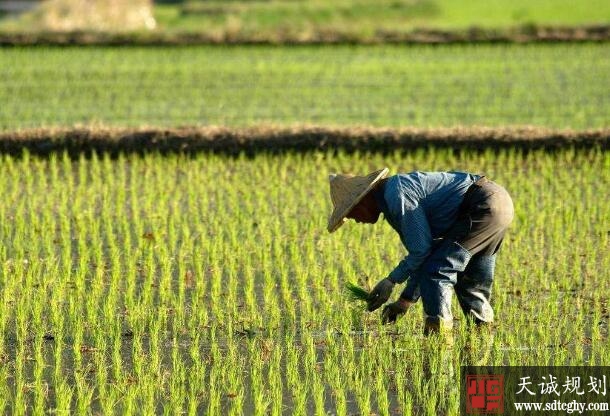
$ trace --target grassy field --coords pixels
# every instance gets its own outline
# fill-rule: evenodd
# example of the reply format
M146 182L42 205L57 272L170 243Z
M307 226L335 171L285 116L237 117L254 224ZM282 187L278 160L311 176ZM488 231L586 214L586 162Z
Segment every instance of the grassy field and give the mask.
M567 149L554 153L509 151L477 153L430 150L384 156L315 154L246 158L158 156L84 159L76 162L58 155L47 159L2 157L0 165L0 242L0 412L18 415L49 412L144 414L162 413L255 414L457 414L460 364L579 365L610 364L608 345L610 242L610 205L599 202L609 200L610 153L597 150L575 151ZM423 340L420 304L393 328L380 326L378 313L369 314L350 303L342 287L347 280L369 286L388 273L406 253L389 225L362 226L351 223L332 236L325 231L329 205L327 174L333 171L366 172L388 164L393 171L461 169L485 173L507 187L515 202L516 217L499 257L492 301L498 318L491 334L469 337L461 320L455 323L456 346L452 349L439 348L434 339Z
M608 24L610 20L610 4L605 0L589 0L576 2L568 0L538 0L534 2L523 0L479 0L463 1L441 0L378 0L341 0L330 2L322 0L294 1L275 0L271 1L213 1L161 2L155 5L154 14L158 24L158 31L165 32L184 31L202 33L212 36L252 35L273 38L282 37L301 38L316 33L340 33L363 39L371 38L378 32L405 33L417 28L452 30L461 30L475 26L480 28L501 29L525 25L550 25L573 26L596 24ZM0 21L0 30L18 30L31 31L37 29L35 15Z
M156 126L209 125L244 126L263 124L289 125L296 124L399 126L433 127L463 125L526 125L581 129L607 127L610 114L610 52L605 44L579 45L446 46L312 47L285 48L269 47L93 48L8 48L0 51L0 92L0 130L45 126L70 126L76 124L104 124L116 126Z
M604 24L610 22L610 4L601 0L590 0L577 2L566 0L540 0L533 2L525 0L463 1L441 0L418 0L406 1L384 0L377 1L363 0L342 0L330 2L321 0L305 1L197 1L174 4L158 4L155 8L155 16L161 29L172 30L202 31L213 34L226 32L265 33L307 33L311 31L337 31L366 37L374 34L376 30L407 31L417 28L461 29L474 26L486 28L505 28L523 24L561 25Z

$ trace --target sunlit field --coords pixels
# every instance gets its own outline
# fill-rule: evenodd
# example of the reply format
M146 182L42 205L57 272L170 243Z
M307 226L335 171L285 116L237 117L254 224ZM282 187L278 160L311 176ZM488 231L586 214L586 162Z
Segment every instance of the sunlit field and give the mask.
M319 125L400 127L506 126L529 125L559 129L607 128L610 114L610 50L603 44L573 44L428 46L242 47L208 47L43 48L0 48L0 129L4 131L30 127L70 126L78 124L130 127L143 125L161 127L222 125L232 126L315 124Z
M307 34L313 30L348 33L355 37L367 37L378 31L407 31L417 28L462 29L474 26L494 29L525 25L580 25L605 23L610 19L610 7L607 2L600 0L584 0L577 2L566 0L538 0L534 2L523 0L467 0L415 0L405 1L379 0L375 2L367 0L337 0L330 2L321 0L293 1L206 0L185 2L159 1L155 8L155 16L161 30L171 30L202 31L212 34L243 32L252 34L285 33Z
M606 25L610 17L610 5L605 0L538 0L534 2L526 0L412 0L405 1L387 0L337 0L330 2L322 0L298 0L294 1L274 0L257 1L247 0L159 0L154 2L153 14L156 21L155 33L172 33L183 32L202 34L211 38L264 38L276 40L314 38L321 35L333 39L337 35L344 35L351 39L368 41L386 33L407 33L417 29L466 30L473 27L497 30L525 27L529 29L540 26L582 27L588 25ZM4 16L0 9L0 32L33 32L43 29L40 24L48 21L41 10L31 12L21 16ZM125 27L125 23L120 20L114 24L106 22L114 30L135 30L132 26ZM56 4L54 10L57 16L62 16L62 8ZM70 14L72 24L80 21ZM113 14L107 14L106 19L112 18Z
M427 150L386 155L317 153L231 158L219 156L123 156L113 160L102 155L74 161L60 155L45 159L2 156L0 167L0 317L0 413L26 414L50 411L103 414L203 413L212 414L457 414L460 364L564 365L610 365L608 343L610 244L610 153L597 149L577 151L568 149L554 153L509 151L476 153ZM373 226L348 224L335 234L325 232L330 207L327 173L337 171L367 172L385 166L396 172L455 169L483 173L506 187L515 201L516 217L499 255L492 298L497 320L490 332L470 335L454 301L454 348L422 337L422 310L419 304L394 326L381 326L379 312L370 314L350 301L343 286L348 280L369 287L386 275L405 254L398 236L382 221Z

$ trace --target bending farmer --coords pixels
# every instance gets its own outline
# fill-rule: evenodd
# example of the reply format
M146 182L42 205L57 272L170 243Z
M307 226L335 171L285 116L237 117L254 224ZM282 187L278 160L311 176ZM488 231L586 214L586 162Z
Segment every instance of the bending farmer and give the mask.
M415 172L387 177L389 169L385 168L365 176L343 175L330 175L330 193L334 208L328 222L328 232L335 232L349 217L360 223L376 223L382 211L386 220L400 236L408 254L387 277L380 281L371 292L368 301L368 311L374 311L387 302L396 284L407 282L399 300L384 307L382 317L384 323L393 322L421 297L425 314L425 334L452 327L451 296L454 289L462 310L469 320L478 325L492 322L494 317L490 301L496 254L514 214L512 200L504 188L483 176L460 172Z

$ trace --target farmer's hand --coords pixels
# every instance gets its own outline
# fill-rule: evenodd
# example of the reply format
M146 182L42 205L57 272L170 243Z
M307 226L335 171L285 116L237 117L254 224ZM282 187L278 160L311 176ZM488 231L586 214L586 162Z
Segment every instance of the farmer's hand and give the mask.
M401 298L397 301L392 303L385 306L382 313L382 324L393 323L402 315L405 314L409 307L414 303Z
M378 283L373 289L370 293L367 303L367 308L369 312L371 312L377 309L385 303L389 298L392 292L395 283L387 278L385 278Z

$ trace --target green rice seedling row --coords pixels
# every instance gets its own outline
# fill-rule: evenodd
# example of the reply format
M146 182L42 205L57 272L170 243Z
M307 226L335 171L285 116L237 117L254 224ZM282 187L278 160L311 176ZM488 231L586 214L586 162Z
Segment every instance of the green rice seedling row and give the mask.
M262 154L254 157L129 155L111 159L103 155L73 160L60 154L46 159L3 156L0 165L0 241L0 412L19 415L45 412L119 414L185 413L190 414L457 414L460 364L609 365L608 328L610 205L599 202L609 200L610 153L598 149L524 153L517 150L474 153L433 149L385 155L312 153L279 158ZM370 314L346 296L346 282L368 289L406 254L397 237L387 224L368 226L347 224L333 236L325 232L329 208L327 173L337 171L368 172L386 165L395 171L457 169L483 173L506 186L515 201L516 217L499 256L492 298L498 320L490 333L471 337L462 319L454 322L455 347L448 348L422 336L422 312L419 303L393 326L381 326L379 312Z
M317 124L346 126L365 125L390 127L409 126L421 127L530 125L566 129L607 128L610 116L610 52L605 44L539 45L385 46L299 47L295 48L265 47L103 48L0 48L0 130L14 130L22 128L83 125L139 126L143 125L163 127L220 125L230 126Z

